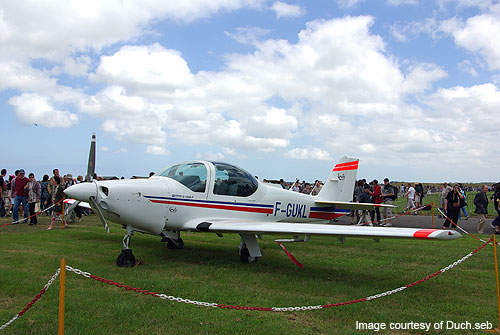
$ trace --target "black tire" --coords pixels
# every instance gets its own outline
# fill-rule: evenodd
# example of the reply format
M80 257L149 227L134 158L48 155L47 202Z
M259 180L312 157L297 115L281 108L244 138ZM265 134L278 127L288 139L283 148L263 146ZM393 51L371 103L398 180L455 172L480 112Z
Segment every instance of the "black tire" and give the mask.
M170 249L183 249L184 245L182 238L180 238L174 242L173 240L169 239L167 242L167 248ZM175 243L176 241L177 243L177 244Z
M136 261L135 257L132 253L132 249L123 249L119 256L118 257L116 262L117 266L122 267L134 267L136 263Z
M250 256L248 248L245 247L241 249L240 254L240 261L243 263L249 263Z

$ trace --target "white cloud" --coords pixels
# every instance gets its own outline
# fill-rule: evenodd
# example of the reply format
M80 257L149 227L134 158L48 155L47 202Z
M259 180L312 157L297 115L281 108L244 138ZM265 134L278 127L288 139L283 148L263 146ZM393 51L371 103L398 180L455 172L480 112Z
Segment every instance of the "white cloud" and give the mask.
M397 41L401 42L405 42L409 40L414 39L418 37L422 34L426 34L430 35L433 39L437 38L440 31L439 24L435 18L427 18L419 21L415 21L403 24L401 23L396 23L390 26L390 30L391 34Z
M447 73L435 64L418 63L420 64L410 67L403 86L406 93L419 93L432 88L431 84L436 81L446 77Z
M225 32L226 35L236 41L243 44L255 44L271 31L258 27L238 27L235 32Z
M138 88L143 88L147 89L156 87L163 90L177 88L189 85L194 78L190 71L185 60L183 59L178 51L165 49L157 43L149 46L124 46L118 52L111 56L103 56L96 71L96 75L90 77L94 79L103 81L111 79L113 84L128 87L132 85Z
M310 148L296 148L292 149L285 153L285 157L302 160L320 160L333 161L332 156L326 151L320 148L308 147Z
M387 3L394 6L407 5L417 5L419 2L419 0L387 0Z
M364 1L365 0L337 0L337 4L342 8L348 8L353 7Z
M28 93L24 93L18 96L15 96L9 99L9 104L14 107L14 111L19 120L25 124L35 124L47 127L58 127L67 128L75 125L78 121L78 116L67 111L55 109L51 103L46 97L35 94Z
M120 148L114 151L115 154L124 153L128 152L128 149L123 147L121 148Z
M464 60L458 64L458 68L462 71L467 73L474 77L477 77L478 75L477 71L475 69L473 64L468 60Z
M305 14L305 9L297 5L293 5L279 1L275 1L271 7L271 8L275 13L277 18L279 19L283 17L296 17L301 16Z
M490 69L495 70L500 70L500 45L498 42L498 36L500 36L500 4L490 7L488 11L479 15L474 16L468 19L463 23L456 18L444 21L441 25L441 30L450 34L454 37L455 43L459 46L464 48L471 52L480 54L486 61Z
M167 154L167 150L164 147L160 146L152 145L148 145L146 149L146 153L152 154L155 155L163 155Z
M105 146L99 146L100 150L104 152L108 152L109 150L109 148Z

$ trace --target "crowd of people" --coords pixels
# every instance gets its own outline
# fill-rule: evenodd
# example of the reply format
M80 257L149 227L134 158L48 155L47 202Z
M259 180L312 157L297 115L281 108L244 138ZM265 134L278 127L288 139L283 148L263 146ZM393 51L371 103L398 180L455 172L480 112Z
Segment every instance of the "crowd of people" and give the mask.
M27 178L24 168L17 170L7 178L7 169L2 169L0 175L0 188L1 192L0 203L0 217L10 216L11 214L14 223L29 222L29 225L36 225L38 222L36 213L40 211L46 210L47 215L51 215L51 222L48 228L49 230L53 229L54 223L61 219L63 207L62 202L64 198L64 189L76 183L83 182L83 176L73 178L71 174L61 176L58 169L53 169L53 176L44 175L41 181L36 180L34 173L29 173ZM23 220L19 220L19 211L21 207L24 215ZM81 219L82 210L76 209L76 215ZM66 221L63 225L67 226Z

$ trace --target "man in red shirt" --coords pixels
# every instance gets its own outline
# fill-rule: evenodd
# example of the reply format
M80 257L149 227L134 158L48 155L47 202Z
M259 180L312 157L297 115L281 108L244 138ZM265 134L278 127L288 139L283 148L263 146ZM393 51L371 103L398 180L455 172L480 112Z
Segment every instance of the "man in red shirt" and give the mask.
M383 201L381 187L376 179L372 181L373 186L373 190L371 193L373 199L373 203L377 204L381 204ZM375 210L370 212L371 216L372 222L377 222L378 225L380 225L381 216L379 207L375 207ZM377 221L374 221L375 215L376 213Z
M25 177L25 170L21 169L18 176L14 179L12 183L13 191L15 195L13 209L13 219L14 223L18 223L19 216L19 212L18 212L20 204L22 204L24 213L24 221L26 222L29 215L28 209L26 184L27 186L29 179Z

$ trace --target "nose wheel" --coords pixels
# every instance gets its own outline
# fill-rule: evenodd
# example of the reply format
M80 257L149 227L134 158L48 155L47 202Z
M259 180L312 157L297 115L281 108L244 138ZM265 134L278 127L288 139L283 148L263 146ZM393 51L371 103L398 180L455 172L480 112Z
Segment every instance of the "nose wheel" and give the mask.
M123 239L123 248L121 252L116 261L117 266L122 267L131 267L135 266L136 262L135 256L133 255L132 251L129 247L130 241L131 236L133 235L133 231L130 225L126 227L127 231L127 232Z

